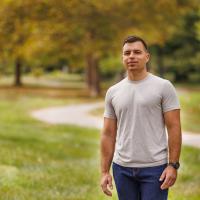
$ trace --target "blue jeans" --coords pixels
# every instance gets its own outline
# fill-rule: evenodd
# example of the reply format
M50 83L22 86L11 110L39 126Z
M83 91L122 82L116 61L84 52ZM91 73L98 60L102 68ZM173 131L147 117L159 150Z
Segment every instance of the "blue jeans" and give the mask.
M168 189L162 190L160 188L162 182L158 181L163 171L167 165L167 164L162 165L154 167L136 168L128 167L124 167L117 164L113 162L113 174L117 191L119 200L167 200L168 194Z

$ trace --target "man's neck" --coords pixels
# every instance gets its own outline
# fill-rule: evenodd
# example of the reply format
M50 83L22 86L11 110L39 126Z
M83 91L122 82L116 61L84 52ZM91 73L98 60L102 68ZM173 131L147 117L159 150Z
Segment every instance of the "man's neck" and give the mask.
M128 71L128 79L134 81L138 81L144 79L148 74L149 73L145 70L141 72L133 71Z

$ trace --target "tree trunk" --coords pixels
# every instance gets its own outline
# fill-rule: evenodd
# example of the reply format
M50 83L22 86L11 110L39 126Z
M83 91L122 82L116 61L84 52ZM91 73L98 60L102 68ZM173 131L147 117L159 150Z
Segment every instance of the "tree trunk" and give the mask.
M17 58L15 62L15 78L14 85L17 86L21 86L22 85L21 78L21 69L22 65L21 67L21 62L20 58Z
M99 95L100 93L100 76L98 63L98 59L96 58L91 54L87 56L87 61L86 78L87 85L88 87L90 92L90 96L95 97Z
M87 62L86 67L87 65L86 70L86 83L89 90L90 90L92 83L92 62L90 57L88 54L87 58Z

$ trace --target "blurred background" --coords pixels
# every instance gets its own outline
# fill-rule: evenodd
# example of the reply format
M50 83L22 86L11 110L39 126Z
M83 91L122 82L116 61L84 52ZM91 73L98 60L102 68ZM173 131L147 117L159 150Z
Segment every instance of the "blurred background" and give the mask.
M151 56L151 60L148 66L149 71L173 82L176 87L181 102L183 131L200 136L200 8L198 0L139 0L49 0L0 0L0 143L0 200L20 200L24 199L35 200L97 200L109 199L101 193L99 185L99 132L97 128L85 128L74 125L45 123L33 118L31 112L43 108L90 103L102 102L107 88L122 79L124 75L124 70L121 61L122 40L129 35L137 35L143 38L148 43ZM200 176L199 172L200 158L200 149L184 145L182 150L180 174L177 183L171 190L169 196L169 200L200 200ZM89 115L102 118L103 106L91 111ZM117 199L115 190L112 199Z

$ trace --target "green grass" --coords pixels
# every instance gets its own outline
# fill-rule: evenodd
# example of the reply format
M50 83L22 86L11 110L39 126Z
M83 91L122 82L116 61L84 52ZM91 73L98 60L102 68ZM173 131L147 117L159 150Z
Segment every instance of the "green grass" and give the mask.
M98 168L99 164L98 157L98 151L99 131L94 129L84 129L79 127L62 125L56 126L45 124L33 119L29 116L30 110L38 108L66 104L72 101L72 100L52 98L52 97L44 99L44 97L28 95L24 93L18 94L13 94L13 98L9 95L1 92L0 99L0 106L1 110L0 119L0 141L1 145L0 158L0 199L4 200L19 199L57 200L65 199L67 200L92 199L97 192L101 196L98 186ZM81 100L73 99L73 103Z
M70 96L67 92L62 90L34 89L22 88L24 89L10 89L6 88L0 90L0 107L1 111L0 116L0 141L1 145L0 152L0 200L96 200L103 200L110 199L102 194L99 185L99 130L93 129L88 129L74 126L60 125L50 125L38 121L30 117L30 112L35 109L52 106L63 105L70 103L77 103L89 101L87 98L78 99ZM197 200L200 194L200 176L199 172L200 158L200 150L184 146L181 161L182 165L178 181L175 187L170 190L170 200ZM114 197L111 199L117 200L116 191L114 191Z
M181 104L182 124L183 130L188 131L199 133L200 133L200 89L196 90L195 90L189 89L191 90L184 90L181 92L180 93L180 100Z
M47 73L43 73L38 76L34 75L34 73L30 74L24 74L21 76L22 82L25 85L37 87L44 87L65 88L74 88L72 89L81 88L85 88L84 77L84 75L75 74L71 74L65 73L61 71L54 71L56 72ZM14 75L6 76L2 76L4 75L0 76L0 85L8 86L9 85L13 85L14 79Z
M200 161L200 149L198 149L190 147L183 147L181 157L181 166L176 184L170 189L169 198L171 200L199 200L200 194L200 175L199 171Z

